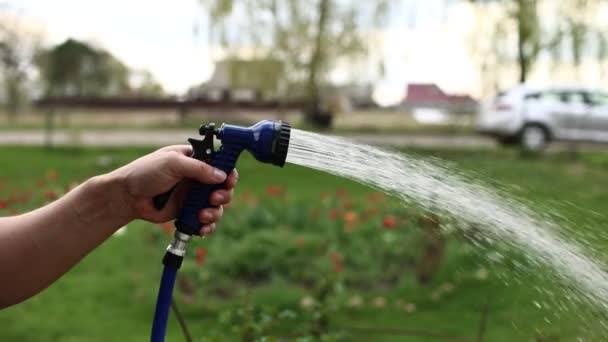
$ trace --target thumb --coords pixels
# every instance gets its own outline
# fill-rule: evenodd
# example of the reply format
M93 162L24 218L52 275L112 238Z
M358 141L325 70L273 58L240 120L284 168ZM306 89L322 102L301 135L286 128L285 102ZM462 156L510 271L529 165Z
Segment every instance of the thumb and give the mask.
M180 154L176 153L174 158L170 164L173 172L177 175L183 178L190 178L206 184L215 184L223 182L227 177L226 173L216 168L196 159Z

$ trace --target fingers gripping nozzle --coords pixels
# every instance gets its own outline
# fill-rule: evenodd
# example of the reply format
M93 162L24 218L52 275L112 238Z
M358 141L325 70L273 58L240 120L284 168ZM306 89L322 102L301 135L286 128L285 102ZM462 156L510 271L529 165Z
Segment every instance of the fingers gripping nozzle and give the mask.
M264 120L251 127L244 127L224 124L217 130L213 124L201 127L200 133L205 137L201 140L189 139L193 149L192 157L203 161L223 171L229 175L233 170L242 151L247 150L260 162L273 164L282 167L285 163L288 150L291 126L285 122ZM176 229L180 232L190 235L197 235L202 225L198 218L198 213L203 209L213 207L209 202L210 194L216 190L224 188L224 184L211 185L207 184L195 183L191 187L181 211L175 223ZM213 140L215 135L222 143L218 150L214 151Z
M191 157L208 163L213 159L214 153L214 135L217 135L218 130L215 127L215 123L211 123L208 125L203 125L199 128L199 132L204 138L200 140L190 138L188 141L192 147ZM175 186L166 192L158 195L153 198L153 205L158 210L162 210L170 198L175 188Z

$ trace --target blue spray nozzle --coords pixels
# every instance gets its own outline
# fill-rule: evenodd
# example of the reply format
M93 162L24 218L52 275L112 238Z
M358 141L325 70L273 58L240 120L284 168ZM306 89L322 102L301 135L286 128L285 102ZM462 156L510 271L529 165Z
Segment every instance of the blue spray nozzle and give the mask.
M218 139L222 141L222 149L225 146L233 146L242 150L248 150L258 161L283 167L287 154L291 128L289 124L279 121L264 120L250 127L245 127L223 124L217 132Z

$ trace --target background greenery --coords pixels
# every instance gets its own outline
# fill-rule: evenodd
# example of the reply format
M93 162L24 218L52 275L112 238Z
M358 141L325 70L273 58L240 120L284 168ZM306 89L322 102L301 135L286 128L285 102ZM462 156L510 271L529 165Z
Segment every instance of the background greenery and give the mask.
M428 341L457 339L498 341L599 339L602 335L600 315L583 306L554 318L556 311L547 295L536 291L536 286L556 293L559 298L566 294L539 269L536 275L515 273L511 264L522 256L497 245L495 250L474 247L482 242L451 228L454 224L415 207L404 207L392 199L349 181L288 164L284 170L262 165L245 156L239 162L241 177L236 199L213 237L193 242L177 286L176 297L196 340L233 340L273 336L291 340L317 334L328 340ZM0 341L65 341L137 341L147 339L160 273L160 260L169 238L162 227L143 222L132 222L125 233L111 238L53 286L26 302L0 312ZM592 236L593 247L600 249L608 244L601 231L608 205L608 195L602 189L608 164L608 155L601 153L582 153L575 158L564 153L526 159L511 151L457 150L446 151L418 150L407 153L439 157L454 162L454 168L475 173L479 179L524 199L540 211L555 212L559 223L569 223L565 232L575 237ZM62 194L76 182L116 167L150 151L146 149L77 149L1 148L0 215L7 215L32 209ZM442 229L441 256L428 254L429 236L435 221ZM179 327L172 318L168 341L181 340ZM421 269L420 258L435 260L425 269ZM422 273L430 275L427 282L419 281ZM497 251L505 257L496 261Z

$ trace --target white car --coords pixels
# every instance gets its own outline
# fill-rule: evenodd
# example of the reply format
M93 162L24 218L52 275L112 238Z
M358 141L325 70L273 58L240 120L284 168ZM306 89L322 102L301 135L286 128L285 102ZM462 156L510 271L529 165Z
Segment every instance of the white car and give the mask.
M536 151L542 150L552 140L571 141L608 142L608 93L577 87L562 87L533 89L525 86L520 86L499 95L489 107L482 110L477 123L477 128L481 133L495 137L502 144L520 144L525 150Z

